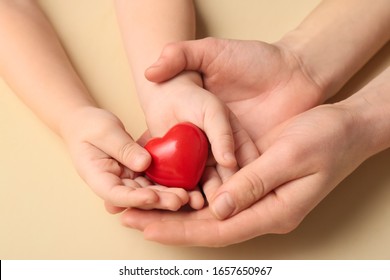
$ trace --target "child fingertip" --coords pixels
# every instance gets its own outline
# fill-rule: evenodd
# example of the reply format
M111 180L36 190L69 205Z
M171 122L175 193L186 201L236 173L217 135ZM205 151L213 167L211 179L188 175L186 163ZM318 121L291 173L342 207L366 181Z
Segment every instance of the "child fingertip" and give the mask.
M237 162L234 154L230 152L227 152L223 154L223 159L225 164L223 164L227 167L233 167L237 165Z
M142 150L140 150L137 155L134 159L133 164L135 170L133 171L143 171L146 169L147 169L151 162L151 158L150 154L146 151Z

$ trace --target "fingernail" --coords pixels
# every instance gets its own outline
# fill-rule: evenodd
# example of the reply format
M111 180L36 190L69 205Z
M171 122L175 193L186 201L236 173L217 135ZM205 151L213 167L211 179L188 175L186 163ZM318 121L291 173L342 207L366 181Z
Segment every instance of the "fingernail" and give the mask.
M232 214L235 209L234 201L233 200L228 192L225 192L221 194L212 202L211 206L215 215L218 219L224 219L228 217Z

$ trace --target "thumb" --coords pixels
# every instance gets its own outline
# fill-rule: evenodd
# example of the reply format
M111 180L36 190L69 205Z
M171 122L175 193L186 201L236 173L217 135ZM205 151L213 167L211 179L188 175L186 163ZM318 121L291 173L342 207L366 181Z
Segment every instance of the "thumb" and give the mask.
M211 147L212 152L215 159L220 165L227 167L233 167L237 165L235 154L235 148L232 124L231 119L232 113L230 113L229 109L222 104L218 100L208 101L207 109L205 113L204 122L204 130L209 140Z
M219 53L219 45L217 40L212 38L206 38L206 39L178 42L169 44L164 47L158 60L145 71L145 77L150 81L160 83L158 82L163 82L175 76L185 70L197 71L202 73L206 70L208 66L213 60L212 58Z
M142 172L150 165L151 161L151 157L147 150L142 147L132 139L132 137L123 129L119 128L111 131L112 132L106 134L102 137L96 140L96 146L121 163L130 169L137 172Z
M210 207L215 216L219 219L225 219L238 213L255 203L270 192L283 184L295 179L298 175L301 168L290 156L289 154L282 151L284 149L273 149L267 151L256 160L250 163L233 175L220 187L211 200Z

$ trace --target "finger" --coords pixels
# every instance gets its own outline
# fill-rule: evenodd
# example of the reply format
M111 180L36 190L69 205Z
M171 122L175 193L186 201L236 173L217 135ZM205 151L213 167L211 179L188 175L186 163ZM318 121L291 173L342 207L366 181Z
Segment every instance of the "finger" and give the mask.
M121 221L122 225L131 228L143 231L146 226L154 222L161 221L165 220L162 218L167 214L162 211L158 210L145 210L133 208L128 209L122 213L121 217Z
M264 234L273 233L281 234L290 232L295 229L304 218L331 190L322 187L328 183L313 175L286 183L267 195L251 207L226 220L218 220L210 214L207 208L191 213L170 213L159 211L144 211L129 209L122 216L123 224L143 231L146 239L169 245L202 246L219 247L241 242Z
M221 240L221 236L217 225L222 221L218 221L210 215L209 211L205 210L196 211L198 215L194 215L188 212L166 213L159 211L144 211L133 209L129 209L122 214L121 219L123 225L129 227L142 231L146 239L169 245L178 245L193 246L197 245L206 246L216 246ZM203 215L199 215L200 211Z
M95 184L95 189L97 194L103 199L109 203L118 207L143 207L150 208L158 204L160 200L159 196L157 194L154 190L147 188L141 188L137 183L133 181L131 187L130 185L126 186L122 185L120 181L115 185L112 184L110 185L103 184L99 185ZM106 174L107 180L113 181L115 178L109 178L115 175ZM103 176L99 176L102 180L102 182L106 181Z
M264 234L275 233L281 234L289 232L296 228L308 212L295 212L296 209L292 209L288 207L282 202L280 197L272 193L251 207L226 220L219 220L214 217L210 217L205 213L198 215L189 214L170 218L169 216L163 213L159 216L148 216L152 213L143 213L132 218L139 220L144 220L143 226L138 229L143 231L145 239L168 245L183 246L195 246L222 247L242 242ZM287 194L292 197L295 192ZM207 211L207 208L200 211ZM304 199L301 196L299 200Z
M217 247L221 239L219 235L218 224L215 220L185 220L183 221L170 221L153 223L146 227L144 231L143 231L145 239L158 242L167 245L174 245L179 246L183 245L190 246L201 246ZM209 233L213 234L211 237Z
M132 189L128 187L120 186L114 186L111 190L107 198L107 202L117 206L118 207L130 207L142 209L146 210L155 209L159 209L173 211L177 211L181 207L187 203L189 199L187 194L185 197L178 195L174 192L168 191L160 191L156 189L150 187L146 188L142 188Z
M235 146L235 152L237 160L239 167L242 167L247 165L258 158L261 155L256 145L252 140L249 135L242 127L237 117L230 111L230 121L232 129Z
M143 231L145 239L169 245L190 246L197 246L220 247L244 241L254 237L260 235L270 232L275 220L268 218L269 212L267 208L270 205L266 204L264 207L260 207L260 211L251 211L247 210L229 219L221 221L216 219L210 212L208 208L192 212L173 212L151 211L142 211L134 209L130 209L123 213L122 218L123 225Z
M105 152L109 155L117 160L130 169L138 172L142 172L149 166L151 161L151 157L149 153L142 147L134 141L131 137L124 129L119 128L117 129L112 129L112 131L95 140L93 144Z
M210 202L210 207L215 215L219 219L225 219L236 214L249 207L277 187L289 181L302 177L310 172L306 163L302 163L302 158L297 157L293 146L283 143L283 145L275 145L256 160L240 170L226 181L218 190Z
M129 208L122 214L121 219L123 225L129 227L137 229L142 231L149 225L156 222L165 221L170 221L177 220L179 221L191 218L195 219L201 219L214 218L210 212L206 208L196 211L175 211L169 212L155 209L155 210L146 211L141 209Z
M231 127L228 109L221 104L216 100L214 104L210 104L211 102L208 103L204 118L204 130L208 137L211 146L211 150L216 161L218 163L223 166L229 167L233 167L237 164L234 152L235 152L235 147L232 129Z
M141 186L141 187L150 189L156 192L159 199L156 203L147 205L143 207L138 206L138 208L143 209L162 209L166 210L177 211L181 207L189 202L191 198L188 192L181 188L169 188L164 186L158 185L154 185L151 181L146 178L142 176L137 176L134 180L126 179L122 179L125 185L131 186L133 180Z
M197 210L202 209L204 205L205 201L203 196L198 186L195 190L189 192L189 201L188 203L191 208Z
M123 207L118 207L111 204L106 201L104 201L104 205L107 212L111 214L117 214L122 212L127 209Z
M221 178L220 177L217 171L214 167L206 167L206 168L200 182L202 186L203 191L207 200L213 197L217 190L222 184Z
M187 191L181 188L170 188L163 186L158 185L154 185L147 188L154 189L159 197L159 203L156 208L155 206L154 208L159 209L169 210L172 211L176 211L181 207L188 203L190 199L190 197ZM148 208L143 208L143 209L147 209Z
M165 46L158 60L146 70L145 75L148 80L159 83L167 80L175 76L184 70L192 70L200 72L203 72L213 60L211 58L220 52L220 46L215 39L209 38L205 39L172 43Z
M88 165L94 167L84 170L83 177L87 184L91 186L95 193L103 199L108 204L114 205L116 207L135 207L143 209L152 209L156 208L174 211L178 209L183 205L188 202L188 196L184 190L172 190L169 192L160 191L158 187L147 185L149 181L140 177L135 178L134 180L127 178L121 178L117 176L117 170L114 170L115 165L106 163L106 170L101 170L93 165ZM110 208L106 210L115 212L119 209ZM111 158L106 161L114 162Z

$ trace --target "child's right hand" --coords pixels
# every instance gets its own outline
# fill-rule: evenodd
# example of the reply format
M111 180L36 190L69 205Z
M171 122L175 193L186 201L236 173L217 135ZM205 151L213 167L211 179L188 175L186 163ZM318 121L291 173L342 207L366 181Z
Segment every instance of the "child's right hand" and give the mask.
M75 166L79 174L95 193L105 201L107 211L114 213L119 212L125 208L132 207L143 209L159 209L176 210L189 201L189 196L185 190L175 188L163 189L158 186L152 186L151 182L138 173L146 170L152 160L149 153L133 140L125 130L124 126L118 118L110 112L94 107L83 107L67 117L61 127L61 134L68 146Z

